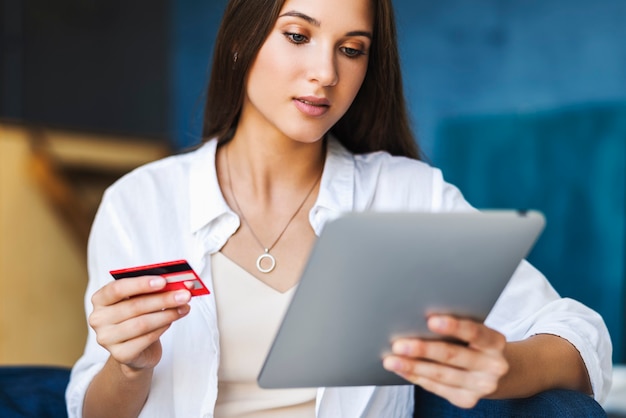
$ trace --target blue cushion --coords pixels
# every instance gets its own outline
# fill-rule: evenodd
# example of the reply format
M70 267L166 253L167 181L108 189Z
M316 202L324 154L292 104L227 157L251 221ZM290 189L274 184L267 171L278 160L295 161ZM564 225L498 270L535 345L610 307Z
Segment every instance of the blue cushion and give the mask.
M480 208L535 208L545 213L548 225L528 259L542 271L561 294L579 300L598 311L604 318L613 338L615 363L626 360L625 308L626 282L625 276L626 230L626 102L625 103L587 104L548 111L450 118L440 125L432 162L441 167L447 179L459 187L471 203Z

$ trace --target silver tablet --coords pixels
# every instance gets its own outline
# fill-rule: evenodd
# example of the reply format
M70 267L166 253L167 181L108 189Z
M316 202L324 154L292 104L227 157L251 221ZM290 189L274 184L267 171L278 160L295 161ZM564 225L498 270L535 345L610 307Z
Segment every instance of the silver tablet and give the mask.
M390 342L401 336L434 337L426 328L426 317L432 313L444 313L484 320L522 259L527 255L544 227L544 217L536 211L484 211L466 213L350 213L328 223L314 246L306 267L258 378L259 385L264 388L320 387L407 384L405 380L382 368L382 356L390 350Z

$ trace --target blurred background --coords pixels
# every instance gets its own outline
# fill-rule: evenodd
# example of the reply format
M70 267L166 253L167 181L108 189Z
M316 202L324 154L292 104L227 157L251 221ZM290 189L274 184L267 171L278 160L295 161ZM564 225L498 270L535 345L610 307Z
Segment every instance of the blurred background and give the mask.
M626 283L625 274L626 244L626 2L622 0L482 0L395 0L406 92L416 133L430 163L442 168L447 179L459 186L471 203L480 208L536 208L546 213L548 227L530 257L562 295L580 300L602 314L612 334L615 363L626 363ZM213 42L226 0L0 0L0 285L0 364L72 364L81 353L86 332L82 297L86 281L85 248L89 227L104 188L124 173L142 164L199 143L204 97Z

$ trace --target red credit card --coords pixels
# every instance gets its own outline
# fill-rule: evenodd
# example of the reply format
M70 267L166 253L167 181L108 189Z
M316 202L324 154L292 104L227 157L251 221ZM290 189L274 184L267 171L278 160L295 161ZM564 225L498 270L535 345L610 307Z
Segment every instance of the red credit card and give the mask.
M181 289L186 289L190 290L192 296L205 295L211 294L200 278L185 260L177 260L168 262L134 267L110 271L110 273L116 280L125 278L129 278L148 275L162 276L166 279L167 283L162 292ZM193 281L193 288L189 289L185 286L185 282Z

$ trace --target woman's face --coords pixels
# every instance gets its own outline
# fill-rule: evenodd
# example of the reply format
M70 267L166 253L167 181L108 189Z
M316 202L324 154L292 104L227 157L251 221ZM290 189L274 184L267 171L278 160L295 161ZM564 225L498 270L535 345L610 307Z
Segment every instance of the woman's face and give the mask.
M307 143L319 140L346 112L359 90L365 77L373 32L373 12L370 0L286 0L274 27L259 52L248 73L246 91L239 125L259 135L273 135Z

